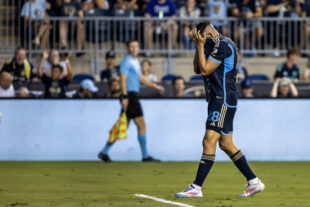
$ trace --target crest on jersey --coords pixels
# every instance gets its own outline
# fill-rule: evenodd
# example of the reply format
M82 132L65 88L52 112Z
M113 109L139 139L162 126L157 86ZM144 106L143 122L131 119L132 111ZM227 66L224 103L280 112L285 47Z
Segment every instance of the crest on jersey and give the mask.
M215 46L211 54L213 56L215 56L217 54L218 50L217 46L216 48Z

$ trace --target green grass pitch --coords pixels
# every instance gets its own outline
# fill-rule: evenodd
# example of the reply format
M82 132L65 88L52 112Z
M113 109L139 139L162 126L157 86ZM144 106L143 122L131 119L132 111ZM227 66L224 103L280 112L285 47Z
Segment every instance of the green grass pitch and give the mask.
M203 190L204 198L175 198L174 194L185 189L193 180L197 171L198 162L173 162L151 163L123 162L108 163L94 162L0 162L0 207L14 206L23 207L96 207L107 206L111 207L118 206L174 206L170 204L166 204L143 198L136 197L132 194L138 193L195 206L220 207L256 207L294 207L298 206L303 207L310 206L310 162L250 162L251 166L257 175L262 179L266 186L265 191L249 198L239 198L235 196L245 189L245 180L232 163L228 162L216 162L213 167L205 183Z

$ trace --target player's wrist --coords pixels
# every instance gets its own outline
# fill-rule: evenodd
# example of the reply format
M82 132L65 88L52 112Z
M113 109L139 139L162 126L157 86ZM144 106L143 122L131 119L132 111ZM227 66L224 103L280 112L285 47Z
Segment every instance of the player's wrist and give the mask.
M128 99L129 98L128 94L122 94L120 97L121 100Z

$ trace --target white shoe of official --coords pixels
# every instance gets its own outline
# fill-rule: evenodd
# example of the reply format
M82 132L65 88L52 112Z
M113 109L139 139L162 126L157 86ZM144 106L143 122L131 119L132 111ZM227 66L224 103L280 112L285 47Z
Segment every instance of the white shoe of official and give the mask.
M243 194L239 194L238 197L249 197L264 190L265 189L265 185L263 184L261 180L258 179L258 183L254 184L247 183L247 187Z
M203 196L201 191L201 187L198 186L194 184L191 184L189 188L182 192L178 193L175 194L176 197L201 197Z

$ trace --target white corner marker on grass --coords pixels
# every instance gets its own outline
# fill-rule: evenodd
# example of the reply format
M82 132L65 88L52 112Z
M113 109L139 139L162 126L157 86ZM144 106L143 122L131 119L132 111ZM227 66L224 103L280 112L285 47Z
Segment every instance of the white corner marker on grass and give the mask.
M195 207L193 206L177 202L175 202L159 198L155 197L142 194L134 194L135 196L149 199L160 202L174 205L184 207Z

